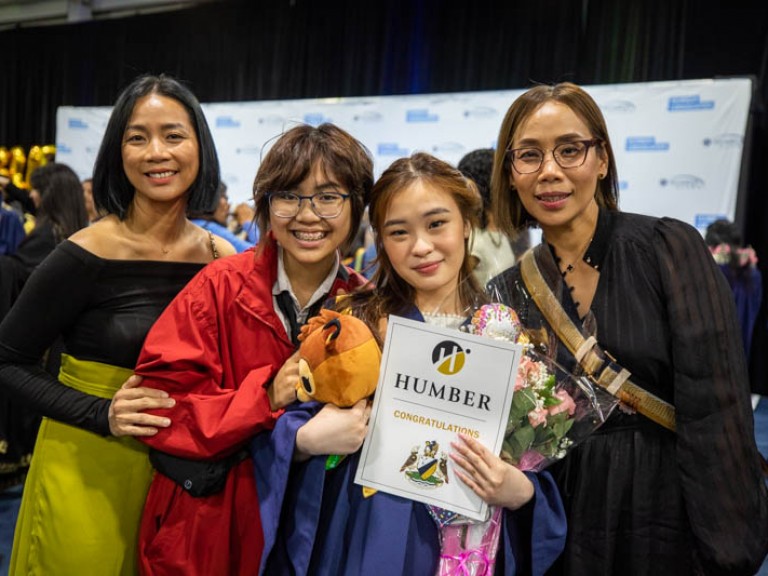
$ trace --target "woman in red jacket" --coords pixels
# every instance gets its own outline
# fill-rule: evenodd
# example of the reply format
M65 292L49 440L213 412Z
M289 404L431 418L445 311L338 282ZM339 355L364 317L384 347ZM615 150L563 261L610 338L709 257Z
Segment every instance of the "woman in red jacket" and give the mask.
M294 400L298 371L295 350L299 326L331 296L357 288L366 281L340 264L339 250L350 243L359 226L373 181L371 156L359 142L333 124L316 127L301 125L290 130L277 140L260 165L254 184L254 194L263 241L254 249L213 263L201 271L175 299L149 332L135 371L148 387L164 390L175 400L174 408L154 412L171 418L171 426L144 440L154 449L151 458L157 470L145 506L139 545L142 574L228 575L257 573L264 539L252 463L243 449L254 435L271 429L282 408ZM333 413L328 431L335 453L355 452L365 436L368 409L364 401L347 410L328 408Z

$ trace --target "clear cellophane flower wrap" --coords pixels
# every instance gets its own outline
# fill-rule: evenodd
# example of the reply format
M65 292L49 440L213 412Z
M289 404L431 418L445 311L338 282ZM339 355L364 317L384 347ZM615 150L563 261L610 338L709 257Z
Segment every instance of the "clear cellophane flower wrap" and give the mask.
M513 397L500 458L522 470L537 472L566 456L568 452L603 424L617 403L616 399L605 391L592 385L586 378L566 370L547 354L547 336L538 331L534 338L521 323L514 309L500 302L501 297L496 291L467 311L469 322L462 327L467 332L485 337L509 341L523 345L524 349L514 384ZM503 509L491 505L486 522L477 522L456 514L433 508L429 511L440 527L441 552L438 576L488 576L493 574L502 526Z
M489 576L493 574L496 557L498 551L502 517L502 509L498 507L489 507L489 518L484 522L472 521L457 514L440 528L440 539L441 549L438 576Z
M522 328L514 310L502 304L495 303L486 305L477 310L472 320L473 333L483 334L488 329L497 338L501 338L501 325L515 326L509 339L524 346L524 353L519 363L508 421L500 458L524 471L538 472L566 456L569 450L578 444L603 424L617 402L615 398L603 390L592 385L586 377L570 373L551 358L536 348L527 332Z

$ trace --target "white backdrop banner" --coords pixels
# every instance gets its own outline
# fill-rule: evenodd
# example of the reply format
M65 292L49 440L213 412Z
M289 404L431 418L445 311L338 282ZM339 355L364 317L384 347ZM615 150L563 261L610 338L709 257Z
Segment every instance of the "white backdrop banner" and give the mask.
M628 84L584 86L602 108L608 125L620 177L620 208L625 211L678 218L704 230L711 220L721 217L734 218L743 148L753 86L749 78L736 78ZM373 152L377 177L394 160L417 151L427 151L455 165L465 153L477 148L494 147L503 116L511 103L524 90L505 90L461 93L203 104L215 140L224 180L232 203L250 200L252 183L262 156L277 136L298 122L315 125L330 121L349 131ZM60 107L57 112L56 159L71 166L82 179L90 175L111 107Z

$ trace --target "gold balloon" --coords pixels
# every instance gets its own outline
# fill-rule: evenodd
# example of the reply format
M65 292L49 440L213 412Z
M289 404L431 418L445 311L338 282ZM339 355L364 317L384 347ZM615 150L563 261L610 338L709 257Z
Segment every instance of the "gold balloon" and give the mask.
M10 177L10 172L8 167L10 163L11 156L9 150L5 147L0 147L0 176Z
M24 188L29 188L24 182L24 175L23 171L26 163L26 156L23 148L19 146L16 146L10 149L11 155L11 160L9 168L9 173L13 182L17 187Z
M44 164L47 160L44 155L40 146L35 145L30 148L27 158L24 181L26 185L25 188L31 188L31 175L36 169Z
M30 189L31 175L35 169L55 160L56 146L50 144L41 146L35 145L30 148L28 154L25 154L25 150L19 146L12 147L9 151L6 147L0 147L0 176L10 177L12 181L18 188Z
M56 146L51 144L41 146L42 153L46 159L46 163L50 161L54 161L56 152Z

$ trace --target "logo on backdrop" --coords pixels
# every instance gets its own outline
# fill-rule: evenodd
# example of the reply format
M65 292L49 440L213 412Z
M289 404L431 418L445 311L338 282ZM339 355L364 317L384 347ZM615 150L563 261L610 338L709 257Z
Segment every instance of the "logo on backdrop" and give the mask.
M675 96L669 97L667 109L671 112L701 110L710 110L715 108L715 100L701 100L701 96L697 94L697 95Z
M317 113L309 113L304 115L304 122L312 126L316 127L323 123L331 123L334 121L329 117L319 112Z
M431 114L428 109L414 109L406 111L406 123L423 123L436 122L439 120L439 116L436 114Z
M483 118L491 118L497 116L498 114L496 109L491 107L485 106L478 106L473 108L465 110L463 114L466 118L478 119Z
M667 179L662 178L659 184L663 187L669 186L678 189L685 190L700 189L705 187L705 181L701 178L695 175L685 174L680 174Z
M407 156L410 154L406 148L402 148L395 142L384 142L378 144L377 149L377 154L380 156L393 156L400 157Z
M439 143L432 146L432 151L435 155L452 154L459 154L465 151L465 146L460 143L456 142L445 142L443 143Z
M261 147L257 146L248 146L244 147L239 147L235 148L235 153L238 154L255 156L259 155L261 151Z
M72 129L82 130L86 130L89 128L88 123L79 118L70 118L68 121L68 127Z
M241 126L241 122L229 115L225 115L216 117L215 122L216 128L237 128Z
M268 125L281 125L286 121L283 117L277 114L268 114L258 118L258 123Z
M702 144L706 147L713 146L723 148L740 148L743 143L743 135L732 133L725 133L709 138L705 138Z
M357 122L370 123L380 122L383 118L382 114L376 111L365 111L354 115L353 120Z
M626 140L625 148L627 152L663 151L668 151L670 147L669 142L657 142L655 136L629 136Z
M466 352L458 343L449 340L445 340L436 345L432 352L432 362L438 372L444 375L454 375L461 371L464 365L467 356L471 351L467 348Z
M599 104L599 106L603 112L614 113L632 113L636 111L636 106L634 102L627 100L612 100Z
M695 224L694 224L697 229L705 229L713 222L717 220L723 219L727 219L727 216L723 214L696 214L694 220Z

